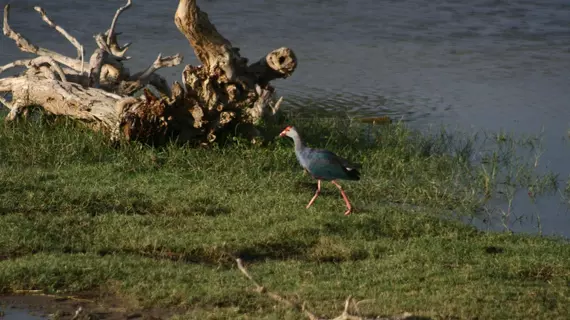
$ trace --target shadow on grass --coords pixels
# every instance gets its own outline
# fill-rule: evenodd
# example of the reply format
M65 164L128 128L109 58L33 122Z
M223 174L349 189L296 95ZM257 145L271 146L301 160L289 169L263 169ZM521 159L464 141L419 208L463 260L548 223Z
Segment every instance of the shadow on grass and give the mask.
M80 192L69 193L59 192L56 187L51 186L27 184L19 184L12 182L6 182L1 194L6 200L0 208L0 215L17 212L27 214L85 213L92 216L96 216L111 213L119 213L127 215L156 215L173 214L181 216L207 216L214 217L229 214L231 209L209 198L199 198L192 201L186 206L182 204L176 207L176 212L171 212L167 210L168 204L164 201L152 201L148 195L142 192L131 190L119 194L112 192L85 194ZM27 201L21 201L21 194L33 193L35 197Z
M249 263L264 262L270 260L284 261L291 260L310 262L336 263L348 261L366 260L369 256L368 252L359 248L352 248L344 244L341 240L327 237L321 237L315 241L307 242L291 239L287 239L282 241L262 242L243 247L205 246L181 249L182 251L166 247L159 247L135 249L124 248L120 249L101 249L96 252L100 256L121 254L142 256L147 258L194 264L201 264L215 267L234 268L236 258L240 258L244 261Z
M210 198L198 198L192 201L192 205L189 209L199 214L199 215L203 215L212 217L230 214L231 210L227 207L222 205L221 203L217 202Z

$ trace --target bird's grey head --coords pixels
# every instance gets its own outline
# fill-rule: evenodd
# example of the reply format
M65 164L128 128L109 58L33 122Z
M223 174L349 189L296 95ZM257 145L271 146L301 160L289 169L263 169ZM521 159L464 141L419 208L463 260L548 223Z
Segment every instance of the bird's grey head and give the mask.
M292 138L298 134L293 126L288 126L279 134L279 138L280 137L288 136Z

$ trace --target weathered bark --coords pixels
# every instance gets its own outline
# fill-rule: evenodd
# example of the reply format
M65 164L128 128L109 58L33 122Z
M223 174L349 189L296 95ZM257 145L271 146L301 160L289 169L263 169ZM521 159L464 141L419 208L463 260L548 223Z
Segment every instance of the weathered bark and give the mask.
M161 68L175 66L182 62L182 57L178 54L166 57L159 54L156 60L144 70L132 74L122 63L131 58L125 55L130 43L119 46L115 27L119 16L132 5L132 0L127 0L127 4L117 10L109 29L95 36L97 47L86 63L83 47L77 40L49 18L43 8L35 7L43 21L63 35L77 50L77 57L73 58L37 46L9 27L9 4L4 7L3 34L12 39L22 51L39 55L36 59L20 60L0 67L0 72L15 67L26 67L26 71L20 76L0 79L0 92L12 92L12 101L1 100L11 111L5 121L11 121L24 114L28 106L39 106L46 112L54 115L71 117L108 133L112 139L138 140L156 143L162 143L173 137L182 142L212 143L236 131L252 139L262 135L257 125L262 120L272 120L278 111L282 98L276 103L274 99L274 89L269 84L271 80L290 77L298 64L292 49L284 48L276 49L249 66L248 59L240 56L239 50L223 37L196 4L196 0L180 0L174 16L175 24L190 42L202 66L186 66L182 75L182 83L175 82L171 89L164 78L155 72ZM155 88L159 96L153 94L149 87ZM142 90L142 94L138 98L132 97Z
M270 80L289 77L296 68L297 61L292 49L282 48L271 52L259 62L248 67L248 59L241 56L237 47L233 47L230 41L224 38L210 22L206 13L200 10L195 0L180 0L175 16L175 24L186 37L194 49L196 55L203 65L196 67L188 65L183 72L183 83L186 94L184 101L185 107L189 109L193 118L193 126L201 130L209 143L215 141L219 135L232 131L239 122L239 132L251 139L261 135L255 125L261 120L271 120L275 115L278 108L274 108L273 89L269 84ZM273 63L277 57L277 63Z

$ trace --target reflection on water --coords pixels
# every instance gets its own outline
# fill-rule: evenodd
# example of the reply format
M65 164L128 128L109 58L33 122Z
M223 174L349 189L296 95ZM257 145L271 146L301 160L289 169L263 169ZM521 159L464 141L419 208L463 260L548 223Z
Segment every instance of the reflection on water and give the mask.
M44 317L36 315L32 312L29 310L18 309L7 307L9 308L4 308L0 305L0 319L5 320L44 320L49 318L45 317Z
M198 2L222 34L240 48L243 54L253 60L261 57L274 48L285 46L295 49L300 64L291 79L274 81L279 93L285 97L283 107L309 114L317 112L328 115L345 114L352 116L389 116L406 121L420 129L431 125L443 125L464 131L496 131L502 129L515 134L538 134L544 128L543 140L544 150L538 169L559 172L561 180L570 176L570 150L565 139L569 126L570 72L570 1L564 0L489 1L424 0L366 0L344 1L294 0L277 2L260 0L239 0L234 1L204 0ZM42 23L32 6L42 5L54 21L65 27L85 45L87 53L95 49L92 35L107 28L116 9L123 1L20 0L13 3L11 22L14 29L39 44L72 56L75 50L62 36ZM133 70L143 69L156 58L158 52L168 55L179 52L184 55L185 63L197 64L193 51L173 23L174 4L165 5L164 1L149 0L137 3L120 17L117 29L124 33L119 40L134 43L129 52L133 58L127 65ZM559 198L540 205L544 233L561 232ZM0 65L25 57L8 38L0 37ZM159 71L170 81L178 80L183 66ZM570 230L561 230L565 235L570 236ZM520 204L519 209L524 211L527 206Z

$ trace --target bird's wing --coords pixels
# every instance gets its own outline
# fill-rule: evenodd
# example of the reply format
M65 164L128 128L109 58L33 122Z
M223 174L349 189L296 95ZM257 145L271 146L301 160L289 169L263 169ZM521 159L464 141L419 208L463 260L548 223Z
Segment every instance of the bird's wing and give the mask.
M322 149L309 149L306 155L307 159L311 162L316 162L334 164L338 164L349 170L355 169L359 169L362 165L352 163L345 159L328 150Z
M360 169L361 165L357 163L353 163L344 158L343 158L332 152L328 150L322 149L318 149L314 151L316 151L332 161L337 162L344 167L349 170L356 169Z

